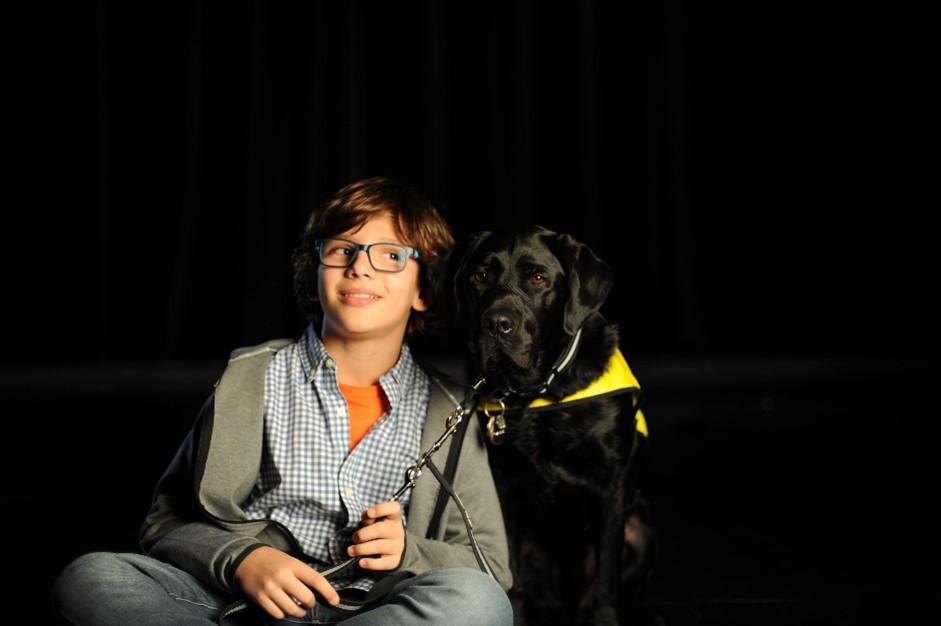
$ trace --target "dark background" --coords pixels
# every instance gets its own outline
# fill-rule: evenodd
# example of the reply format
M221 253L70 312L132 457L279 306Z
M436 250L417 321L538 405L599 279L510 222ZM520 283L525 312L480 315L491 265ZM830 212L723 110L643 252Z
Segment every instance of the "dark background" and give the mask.
M582 239L615 268L616 284L604 312L623 326L623 350L645 390L651 433L650 493L660 511L664 556L651 584L651 607L667 623L772 623L749 612L765 606L796 623L863 623L864 615L890 618L913 604L939 611L939 364L940 60L938 3L892 8L821 3L529 1L73 3L63 7L16 8L9 15L15 50L8 58L9 181L5 258L7 350L0 365L0 389L12 410L9 516L25 527L46 522L32 549L41 557L39 603L64 562L87 549L131 549L153 485L234 347L301 333L303 321L291 295L289 256L308 212L346 182L377 173L399 177L428 193L460 235L509 223L535 222ZM450 333L420 347L448 366L458 362L462 343Z

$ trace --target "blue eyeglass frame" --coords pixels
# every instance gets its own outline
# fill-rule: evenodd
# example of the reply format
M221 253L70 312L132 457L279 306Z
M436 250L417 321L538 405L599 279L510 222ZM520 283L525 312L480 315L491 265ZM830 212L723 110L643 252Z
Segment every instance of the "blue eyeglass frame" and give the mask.
M375 271L390 273L397 273L403 271L407 265L408 258L413 258L418 261L423 261L422 257L418 249L404 244L389 242L377 242L369 244L359 244L343 238L331 237L330 238L318 239L314 241L314 248L317 253L319 262L326 267L335 267L339 268L352 266L360 251L364 251L371 266ZM369 250L373 245L394 245L403 248L407 251L406 261L400 270L390 270L377 268L372 260ZM353 249L353 253L350 254L348 263L344 266L327 265L323 263L321 256L321 249L323 244L328 241L340 241L349 244Z

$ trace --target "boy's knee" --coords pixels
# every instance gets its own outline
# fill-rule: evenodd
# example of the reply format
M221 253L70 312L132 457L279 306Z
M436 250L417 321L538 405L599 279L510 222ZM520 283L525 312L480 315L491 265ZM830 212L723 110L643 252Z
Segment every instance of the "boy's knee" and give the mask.
M106 566L104 561L113 560L112 554L104 553L89 553L80 556L73 560L60 572L53 584L50 597L51 608L57 619L56 623L71 623L71 616L80 609L81 605L87 602L86 591L90 584L94 584L95 579Z
M94 552L81 555L72 561L61 571L54 584L54 588L66 586L72 587L78 581L94 580L102 572L114 571L117 558L113 553L103 552Z
M448 579L448 585L453 593L459 597L469 614L475 615L475 623L486 624L507 624L512 623L512 608L507 594L496 579L481 571L468 568L452 568L442 571Z

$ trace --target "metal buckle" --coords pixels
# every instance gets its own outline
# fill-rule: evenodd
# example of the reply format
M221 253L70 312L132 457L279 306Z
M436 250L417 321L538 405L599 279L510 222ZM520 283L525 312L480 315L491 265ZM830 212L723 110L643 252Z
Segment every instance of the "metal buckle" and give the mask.
M486 404L484 407L484 413L488 418L487 432L489 440L496 445L501 445L505 437L506 423L504 416L505 410L505 404L502 399L495 400L500 406L500 411L492 415Z

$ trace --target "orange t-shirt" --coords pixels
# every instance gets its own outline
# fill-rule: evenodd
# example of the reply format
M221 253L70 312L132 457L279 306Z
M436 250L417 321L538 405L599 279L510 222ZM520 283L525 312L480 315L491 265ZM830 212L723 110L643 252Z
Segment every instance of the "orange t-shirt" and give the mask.
M349 413L350 449L354 448L380 417L388 408L388 402L380 385L359 386L340 384L339 388L347 401Z

